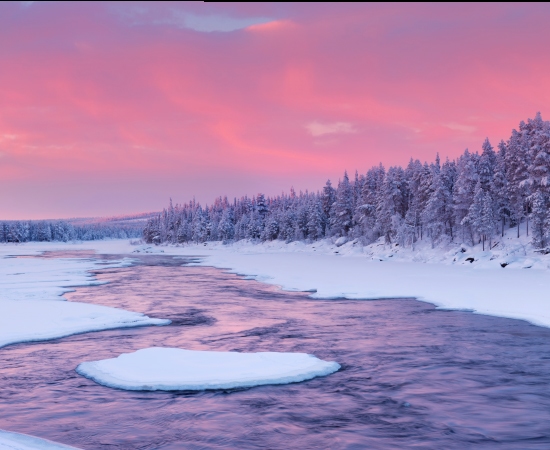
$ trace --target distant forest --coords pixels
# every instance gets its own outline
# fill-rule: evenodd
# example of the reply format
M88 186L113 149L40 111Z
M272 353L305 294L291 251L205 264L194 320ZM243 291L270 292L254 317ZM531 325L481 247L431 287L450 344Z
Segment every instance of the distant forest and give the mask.
M99 240L109 238L140 238L143 230L143 224L98 223L94 223L74 225L69 222L60 220L53 221L8 221L0 222L0 242L4 242L19 243L31 241L60 241L64 242L78 240Z
M526 223L526 230L535 248L545 248L550 241L550 124L537 113L535 118L521 123L506 142L501 141L495 150L487 138L482 144L481 154L465 151L458 159L441 162L439 156L430 164L411 159L407 167L393 166L386 170L382 164L371 168L366 174L356 174L352 181L346 172L335 188L328 180L321 191L296 193L292 188L289 194L271 197L260 194L252 198L244 197L230 201L225 197L219 197L210 205L203 206L194 201L181 205L171 205L160 214L148 220L143 231L143 239L149 243L177 243L215 241L234 241L244 239L268 241L277 239L287 241L302 240L313 241L327 237L342 237L359 240L368 245L383 236L386 243L412 247L418 240L427 239L434 246L444 240L489 246L495 236L504 234L505 228L516 227L518 237L521 223Z

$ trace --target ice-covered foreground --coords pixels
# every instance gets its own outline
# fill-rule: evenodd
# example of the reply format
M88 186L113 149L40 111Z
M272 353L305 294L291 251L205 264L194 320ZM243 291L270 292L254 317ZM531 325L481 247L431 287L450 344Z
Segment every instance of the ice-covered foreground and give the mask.
M116 358L82 363L76 369L78 373L106 386L130 390L191 390L224 389L272 384L284 384L308 380L318 376L325 376L337 371L341 366L335 362L326 362L306 353L286 353L266 352L252 353L197 351L172 348L161 348L155 347L139 350L133 353L123 354Z
M171 321L150 318L142 314L103 306L65 301L61 295L65 292L72 290L74 286L96 284L94 278L87 271L99 268L128 266L128 260L100 265L97 261L82 259L57 259L13 258L8 255L19 254L38 253L35 248L52 249L53 246L46 247L40 246L34 248L31 246L2 246L0 265L0 347L10 344L29 341L52 339L78 333L123 327L130 327L148 325L165 325Z
M72 447L42 439L22 434L9 432L0 430L0 450L71 450L76 450L75 447Z

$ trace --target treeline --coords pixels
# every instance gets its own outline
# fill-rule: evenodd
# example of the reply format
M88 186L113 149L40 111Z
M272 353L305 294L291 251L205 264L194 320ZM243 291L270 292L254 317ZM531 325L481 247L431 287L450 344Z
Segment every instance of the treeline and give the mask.
M194 201L181 205L171 205L158 216L148 220L142 236L147 243L176 243L247 239L270 240L316 240L331 236L358 238L366 245L383 236L386 243L397 243L404 246L412 246L420 239L429 239L433 246L444 239L489 245L496 234L504 234L506 227L517 227L518 238L521 223L526 223L534 247L544 248L550 240L550 123L537 114L534 119L519 123L519 130L513 130L508 142L501 141L495 151L487 138L482 145L481 154L465 151L459 158L441 163L439 156L430 164L411 159L407 167L394 166L386 170L381 164L360 175L356 172L352 181L346 172L335 189L328 180L322 191L296 193L292 188L289 194L266 198L263 194L232 200L220 197L211 205L202 206Z
M134 226L94 224L78 225L74 225L65 221L5 221L0 223L0 242L4 242L19 243L33 241L62 241L64 242L76 240L99 240L109 238L136 238L141 237L142 229Z

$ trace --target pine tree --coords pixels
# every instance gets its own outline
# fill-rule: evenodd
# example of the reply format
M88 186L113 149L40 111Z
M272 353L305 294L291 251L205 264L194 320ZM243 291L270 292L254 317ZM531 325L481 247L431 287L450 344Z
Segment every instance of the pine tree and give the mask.
M544 248L547 244L550 233L550 227L548 211L546 199L541 191L536 191L532 199L532 210L531 214L532 222L532 243L535 248Z
M473 233L477 233L479 234L482 227L481 223L481 219L483 206L484 192L479 181L476 185L474 193L473 200L468 210L468 214L462 219L461 224L462 226L469 225ZM473 240L474 235L472 233L472 244L474 243Z
M262 240L274 240L278 238L280 230L279 221L279 214L271 214L267 219L265 227L262 236Z
M355 220L358 225L357 232L363 239L367 243L373 242L379 237L379 233L376 227L377 219L377 209L385 176L385 170L383 165L370 168L366 175L362 187L360 200L355 211Z
M478 178L481 183L482 187L485 191L489 190L489 186L493 179L496 163L496 156L492 146L491 145L487 137L482 146L482 153L479 159L477 172L478 174Z
M499 150L496 156L495 170L492 184L490 187L491 194L495 202L496 215L501 224L501 236L504 236L504 228L506 221L510 218L511 210L510 203L508 197L508 190L506 174L506 145L503 140L499 144Z
M336 192L336 199L332 206L330 213L331 221L331 231L334 236L347 236L353 225L353 191L346 171L343 178L343 179L338 185Z
M402 191L404 182L403 177L403 169L399 167L391 167L388 171L380 193L380 198L377 207L377 227L381 235L384 235L386 244L391 244L393 239L397 233L397 229L400 225L404 217L403 206L406 202Z
M520 122L520 131L513 130L511 138L508 142L506 156L508 196L510 202L512 217L517 226L517 238L520 234L520 224L526 213L526 201L529 194L528 183L528 168L530 164L529 157L529 146L526 140L526 126L524 122Z
M457 179L454 187L453 204L455 222L461 225L462 231L462 241L468 234L473 244L473 236L471 227L472 219L470 212L471 206L474 200L474 194L478 180L475 157L466 149L463 155L459 158L457 166Z
M327 181L323 189L323 193L322 202L323 212L326 218L325 231L326 235L330 234L326 231L326 227L330 225L330 214L332 206L336 199L336 195L335 190L332 186L330 180Z
M262 220L260 215L256 209L250 215L250 221L249 219L247 234L249 239L260 239L262 231Z
M205 241L207 237L207 231L206 224L207 226L206 216L202 207L199 205L195 211L191 224L191 232L192 234L191 239L196 243L201 243Z
M308 238L308 205L303 202L300 202L296 209L296 214L295 233L294 238L297 240L303 240Z
M264 194L259 193L256 198L256 209L262 220L262 221L265 220L265 216L267 215L269 211Z
M313 240L317 240L323 238L323 213L322 206L321 202L317 201L312 201L309 207L308 214L307 230L308 232L308 237Z
M406 226L401 233L402 245L410 244L411 246L418 239L420 231L422 213L425 206L422 192L421 191L421 182L424 168L420 161L411 159L405 172L405 176L408 185L407 212L405 216L405 221Z
M491 246L492 241L492 237L496 228L497 219L495 215L493 203L490 192L488 191L484 191L483 196L482 212L481 223L481 227L479 231L482 236L483 246L483 250L485 250L485 241L489 239L489 246Z
M531 163L528 169L529 173L529 183L534 191L540 190L544 196L550 195L550 123L543 121L539 111L531 123L533 128L532 139L530 143Z
M235 230L233 214L233 209L228 206L223 211L220 221L218 225L219 235L222 241L229 241L233 239L235 234Z
M447 219L447 209L450 205L450 194L447 190L443 182L441 174L436 171L433 175L432 191L422 216L432 243L432 249L437 242L438 242L445 231L445 223Z

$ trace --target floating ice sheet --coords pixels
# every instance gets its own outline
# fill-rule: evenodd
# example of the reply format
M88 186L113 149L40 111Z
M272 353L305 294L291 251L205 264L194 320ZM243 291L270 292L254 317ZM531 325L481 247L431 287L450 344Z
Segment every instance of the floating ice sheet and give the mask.
M77 450L76 448L57 443L47 440L23 434L4 431L0 429L0 450Z
M318 376L325 376L337 371L341 366L335 362L327 362L305 353L282 353L270 352L248 353L184 350L186 349L152 347L121 355L116 358L82 363L75 369L78 373L103 385L115 388L131 390L191 390L224 389L272 384L284 384L308 380Z

